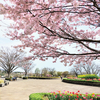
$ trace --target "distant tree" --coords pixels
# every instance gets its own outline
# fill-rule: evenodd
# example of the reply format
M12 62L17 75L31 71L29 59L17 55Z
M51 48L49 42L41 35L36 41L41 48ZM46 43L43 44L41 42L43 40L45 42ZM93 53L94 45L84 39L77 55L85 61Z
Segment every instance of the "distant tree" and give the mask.
M96 75L100 73L100 67L94 63L91 63L91 65L89 64L83 63L85 64L81 63L80 64L76 64L75 67L72 68L71 72L72 72L77 76L79 74L96 74Z
M61 76L63 72L58 71L57 74L57 76Z
M46 76L49 71L49 68L43 68L41 73L45 76Z
M70 73L67 71L65 71L61 74L65 77Z
M29 72L34 68L35 64L34 65L32 61L27 61L29 60L25 61L24 61L20 63L21 66L20 67L24 70L25 74L25 78Z
M37 68L35 70L35 75L38 76L39 76L40 72L40 70L41 69Z
M55 72L55 68L49 68L49 73L54 76L56 71Z
M9 78L10 76L10 75L13 71L17 69L18 67L16 62L17 62L23 58L25 54L25 52L21 50L15 49L5 48L1 48L0 51L0 68L1 66L4 70L5 71L7 72Z
M72 75L78 76L79 74L83 74L83 71L82 73L83 69L80 65L80 69L78 65L74 65L76 66L72 68L70 72L71 76Z

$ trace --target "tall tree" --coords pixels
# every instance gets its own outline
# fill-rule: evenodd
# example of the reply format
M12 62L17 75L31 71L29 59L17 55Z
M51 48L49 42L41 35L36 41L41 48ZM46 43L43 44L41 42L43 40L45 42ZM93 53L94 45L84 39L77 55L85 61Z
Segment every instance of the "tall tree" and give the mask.
M25 54L26 53L21 50L15 49L5 48L1 48L0 51L0 68L1 66L4 70L5 71L7 72L9 78L10 76L10 74L15 70L18 68L17 64L19 60L23 59L23 58Z
M22 45L18 45L18 47L22 47L23 48L28 47L30 48L30 52L33 52L33 56L32 56L27 59L34 59L39 57L40 59L44 61L45 60L49 58L47 57L52 57L56 60L54 60L55 63L58 57L62 60L60 61L65 63L65 65L70 62L71 65L75 61L77 62L75 63L86 62L90 63L92 59L93 60L96 59L100 59L100 51L99 46L100 42L100 38L96 38L100 35L100 0L23 0L7 0L13 4L11 6L10 3L6 4L0 4L0 12L1 14L5 14L5 18L8 18L14 21L13 25L11 27L15 30L6 34L13 40L20 40L22 43ZM77 52L72 52L67 49L68 45L70 46L74 46L76 48ZM82 26L81 29L78 27ZM35 35L38 34L37 36Z

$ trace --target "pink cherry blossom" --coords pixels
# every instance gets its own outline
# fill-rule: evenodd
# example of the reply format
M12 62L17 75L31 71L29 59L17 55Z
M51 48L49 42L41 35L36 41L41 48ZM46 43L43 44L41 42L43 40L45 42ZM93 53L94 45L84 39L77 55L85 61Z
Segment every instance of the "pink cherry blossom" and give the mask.
M24 49L29 48L33 56L25 58L25 59L29 60L30 59L36 60L34 59L39 59L43 61L47 60L51 56L54 60L54 64L59 58L60 62L64 63L65 67L70 62L69 66L71 66L75 61L75 63L86 62L90 64L95 59L100 59L100 47L99 49L100 39L98 38L100 35L100 1L98 0L5 0L10 2L11 3L6 3L5 1L5 4L0 3L0 14L4 14L5 19L8 19L13 20L14 24L10 26L14 29L9 29L9 32L7 32L7 36L12 40L20 40L22 44L14 47L17 48ZM72 49L68 50L70 46Z

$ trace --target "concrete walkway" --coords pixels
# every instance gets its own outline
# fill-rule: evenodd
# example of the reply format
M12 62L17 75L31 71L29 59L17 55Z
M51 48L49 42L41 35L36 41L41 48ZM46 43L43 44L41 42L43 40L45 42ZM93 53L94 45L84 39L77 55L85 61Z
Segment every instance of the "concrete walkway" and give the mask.
M16 81L11 81L9 85L4 87L0 87L0 100L29 100L29 95L32 93L46 92L51 91L49 92L53 91L57 92L55 91L59 90L63 92L63 90L66 90L72 92L77 92L79 89L81 93L87 93L85 92L92 93L100 93L100 87L89 86L81 85L72 84L66 83L61 82L61 79L46 80L40 79L42 80L36 79L21 80L23 79Z

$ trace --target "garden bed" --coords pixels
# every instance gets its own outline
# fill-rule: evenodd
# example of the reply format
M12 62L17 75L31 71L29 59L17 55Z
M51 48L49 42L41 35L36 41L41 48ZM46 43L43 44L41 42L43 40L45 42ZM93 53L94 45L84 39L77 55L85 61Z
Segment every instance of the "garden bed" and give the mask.
M70 83L75 84L88 85L92 86L96 86L100 87L100 81L90 80L83 80L79 79L81 80L77 79L71 79L63 78L62 82Z
M87 94L80 94L80 91L76 92L77 93L74 92L64 91L62 94L61 91L58 91L58 93L54 92L48 93L34 93L29 96L29 100L100 100L100 94L93 94L95 93L90 94L86 93Z

